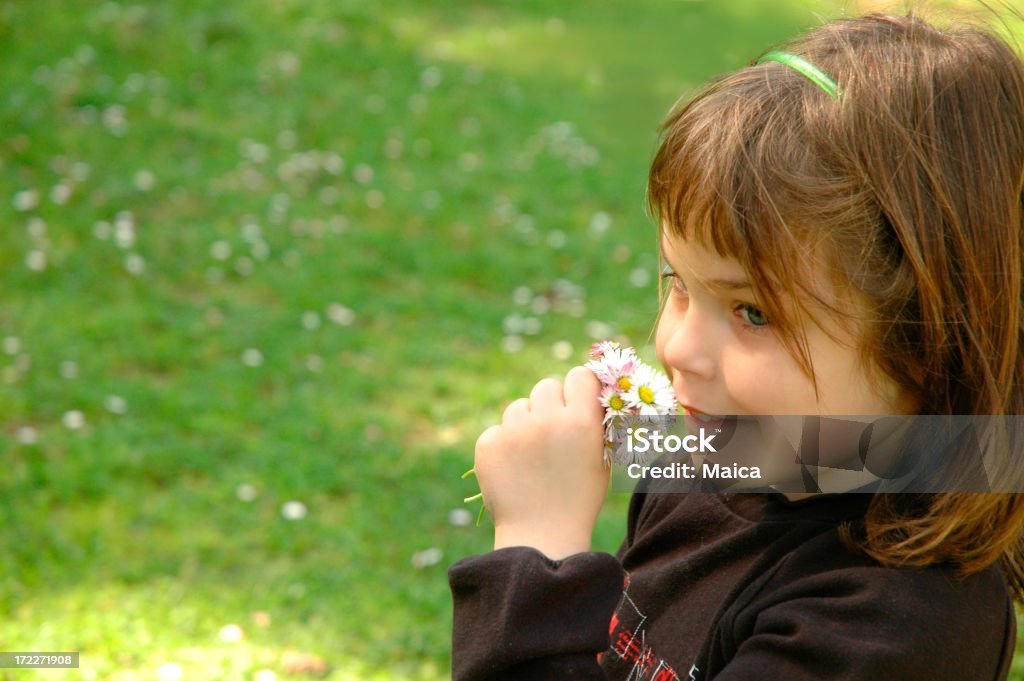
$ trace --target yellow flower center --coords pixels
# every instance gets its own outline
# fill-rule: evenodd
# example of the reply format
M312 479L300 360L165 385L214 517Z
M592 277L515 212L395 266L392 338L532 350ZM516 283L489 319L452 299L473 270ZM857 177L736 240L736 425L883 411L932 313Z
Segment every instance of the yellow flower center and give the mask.
M615 395L610 398L609 402L609 406L614 410L620 410L624 407L624 402L619 395Z
M640 400L647 404L652 404L654 401L654 395L653 391L650 387L646 386L641 386L638 390L638 396Z
M628 391L632 386L631 382L629 378L625 376L619 378L617 382L619 387L624 391Z

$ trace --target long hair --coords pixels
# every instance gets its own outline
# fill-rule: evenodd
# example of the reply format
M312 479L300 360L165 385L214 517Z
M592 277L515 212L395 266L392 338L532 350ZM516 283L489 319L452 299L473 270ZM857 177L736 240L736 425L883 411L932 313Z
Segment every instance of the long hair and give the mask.
M766 62L720 77L669 114L649 174L648 199L662 229L737 259L749 273L759 299L794 358L813 380L813 362L799 328L823 304L839 322L860 330L862 359L878 378L889 377L917 400L920 414L1024 415L1024 352L1022 346L1024 135L1024 64L1011 46L986 28L971 26L938 28L916 16L872 15L829 23L784 46L829 73L840 86L838 102L802 74L780 63ZM844 540L886 565L912 566L952 562L966 575L999 561L1016 600L1024 604L1024 494L937 493L925 495L875 495L861 526L844 528ZM830 304L817 295L808 274L822 263L849 304ZM995 435L981 446L1000 446Z

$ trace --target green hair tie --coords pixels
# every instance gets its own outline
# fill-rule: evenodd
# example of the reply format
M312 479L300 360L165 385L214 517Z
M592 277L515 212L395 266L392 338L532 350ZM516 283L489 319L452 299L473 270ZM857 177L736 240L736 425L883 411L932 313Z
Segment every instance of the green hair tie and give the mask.
M817 85L831 97L835 100L839 100L839 89L837 83L826 73L818 67L801 57L787 52L773 50L762 56L756 63L760 64L769 61L775 61L783 64L797 71Z

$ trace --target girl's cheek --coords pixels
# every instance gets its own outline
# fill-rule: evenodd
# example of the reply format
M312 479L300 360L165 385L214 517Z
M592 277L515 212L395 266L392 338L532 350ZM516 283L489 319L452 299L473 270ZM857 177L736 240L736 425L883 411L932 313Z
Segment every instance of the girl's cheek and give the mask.
M673 315L667 308L662 311L655 333L655 350L663 369L671 380L673 377L672 367L666 362L665 351L668 341L671 336L672 325L674 324Z

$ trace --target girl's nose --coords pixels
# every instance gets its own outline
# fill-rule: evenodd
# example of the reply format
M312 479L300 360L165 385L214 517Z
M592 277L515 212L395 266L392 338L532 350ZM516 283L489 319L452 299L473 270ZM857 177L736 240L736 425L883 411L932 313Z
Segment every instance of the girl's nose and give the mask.
M718 357L722 339L717 338L712 320L702 318L700 311L693 304L684 312L662 316L658 335L663 337L661 359L668 366L693 380L707 381L713 379L717 371Z

